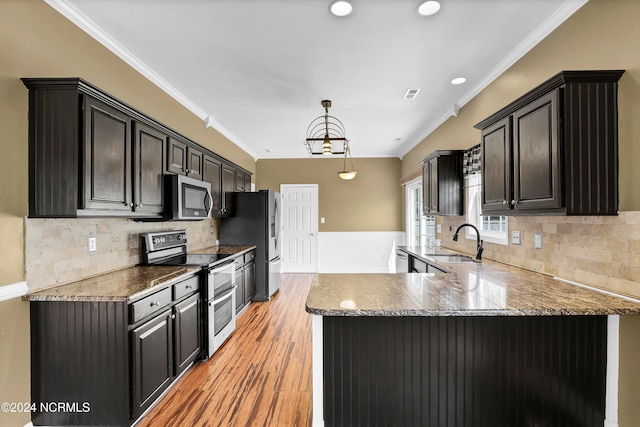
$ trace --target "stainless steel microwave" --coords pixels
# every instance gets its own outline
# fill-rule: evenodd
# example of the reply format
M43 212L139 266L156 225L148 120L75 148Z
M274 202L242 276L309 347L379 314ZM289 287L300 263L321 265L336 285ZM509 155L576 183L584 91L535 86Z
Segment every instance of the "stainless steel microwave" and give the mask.
M165 207L168 218L174 220L199 220L211 218L212 202L210 183L181 175L166 174L165 177Z

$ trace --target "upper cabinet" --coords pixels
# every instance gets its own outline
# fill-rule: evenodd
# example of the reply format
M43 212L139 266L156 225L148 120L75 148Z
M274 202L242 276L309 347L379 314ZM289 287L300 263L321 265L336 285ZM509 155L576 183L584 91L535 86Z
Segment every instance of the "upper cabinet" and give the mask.
M482 168L482 210L484 214L519 215L526 214L617 215L618 201L617 83L624 70L608 71L566 71L558 74L475 126L481 130Z
M116 216L161 219L164 209L163 174L176 173L211 182L214 201L214 215L218 216L232 212L224 205L223 188L224 182L223 165L233 170L231 183L224 188L231 192L236 191L235 173L250 177L250 173L200 146L79 78L26 78L22 80L29 90L29 217Z
M439 150L432 153L421 161L422 165L423 215L439 215L443 216L463 214L463 151L456 150L452 151Z
M183 142L176 138L170 138L167 147L167 171L174 173L188 176L195 179L203 180L204 154L202 151L189 145L185 142Z

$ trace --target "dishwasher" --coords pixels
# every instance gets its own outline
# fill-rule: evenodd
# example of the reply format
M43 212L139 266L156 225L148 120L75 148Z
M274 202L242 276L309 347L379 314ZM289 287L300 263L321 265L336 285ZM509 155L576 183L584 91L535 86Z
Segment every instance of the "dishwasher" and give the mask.
M400 250L396 250L396 273L408 273L409 271L409 263L408 254L405 252Z

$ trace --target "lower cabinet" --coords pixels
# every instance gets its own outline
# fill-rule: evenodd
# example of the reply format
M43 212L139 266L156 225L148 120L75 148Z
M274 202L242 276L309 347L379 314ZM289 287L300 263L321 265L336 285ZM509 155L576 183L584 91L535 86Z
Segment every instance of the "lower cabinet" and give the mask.
M132 303L125 301L34 301L30 302L31 324L31 390L33 402L63 402L70 405L67 412L41 405L33 408L32 421L34 426L45 425L67 426L71 425L100 426L110 425L127 426L133 424L192 362L198 358L202 350L201 299L199 288L199 276L195 275L156 292Z
M238 313L248 305L252 300L256 293L256 278L255 255L255 250L252 250L236 258L236 313Z
M172 310L168 310L132 331L132 352L134 417L141 415L171 384L173 376L173 341Z

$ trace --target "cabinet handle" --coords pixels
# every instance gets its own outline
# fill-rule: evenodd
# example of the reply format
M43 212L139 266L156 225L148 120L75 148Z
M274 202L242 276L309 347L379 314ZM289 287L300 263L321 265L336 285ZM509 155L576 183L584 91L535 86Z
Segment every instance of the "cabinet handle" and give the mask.
M186 174L189 174L190 172L189 168L188 170L187 168L185 171Z
M138 207L142 207L143 206L142 203L140 203L136 206Z
M193 285L186 285L186 288L189 289L193 289Z
M512 199L511 204L515 206L515 204L516 206L518 202L517 200L513 200Z
M173 313L171 316L171 319L175 319L176 317L175 313L174 315Z
M135 205L132 203L130 203L129 206L132 207Z
M504 205L507 205L507 201L505 200L504 199L502 203L504 207Z
M159 307L160 303L158 302L151 302L150 305L152 307Z

